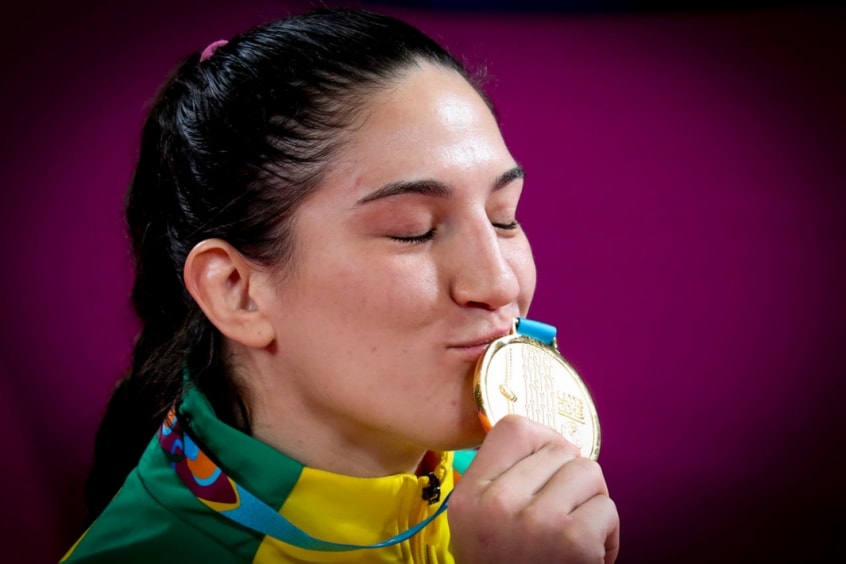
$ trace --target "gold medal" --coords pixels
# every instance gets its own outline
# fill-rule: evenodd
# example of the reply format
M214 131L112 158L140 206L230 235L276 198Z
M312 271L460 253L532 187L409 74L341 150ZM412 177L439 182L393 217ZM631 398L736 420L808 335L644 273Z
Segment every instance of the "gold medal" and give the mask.
M594 403L581 378L559 353L554 335L547 344L518 330L522 319L516 319L511 334L492 342L477 364L474 379L474 391L480 418L487 431L507 414L518 414L556 430L579 448L583 456L597 460L600 448L600 427Z

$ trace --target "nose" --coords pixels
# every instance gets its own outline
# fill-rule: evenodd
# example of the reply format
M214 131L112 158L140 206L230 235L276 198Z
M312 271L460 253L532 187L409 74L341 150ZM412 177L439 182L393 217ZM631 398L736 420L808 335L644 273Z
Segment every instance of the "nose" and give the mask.
M450 291L453 301L461 306L495 310L515 302L520 292L520 285L513 261L509 255L508 240L500 237L493 226L485 220L485 224L468 231L463 236L456 239L453 263L454 267L450 285Z

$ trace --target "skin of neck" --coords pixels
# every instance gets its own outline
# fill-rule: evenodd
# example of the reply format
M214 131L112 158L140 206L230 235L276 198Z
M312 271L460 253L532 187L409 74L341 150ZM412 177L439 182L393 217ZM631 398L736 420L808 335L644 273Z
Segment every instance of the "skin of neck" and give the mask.
M398 437L392 437L389 429L352 426L339 414L321 412L319 417L315 415L318 411L298 393L296 382L298 378L308 378L305 374L276 375L274 367L275 350L247 350L236 345L231 358L239 386L246 391L244 399L248 409L253 437L308 466L335 473L357 477L379 477L403 473L416 473L427 450L424 446L405 443Z

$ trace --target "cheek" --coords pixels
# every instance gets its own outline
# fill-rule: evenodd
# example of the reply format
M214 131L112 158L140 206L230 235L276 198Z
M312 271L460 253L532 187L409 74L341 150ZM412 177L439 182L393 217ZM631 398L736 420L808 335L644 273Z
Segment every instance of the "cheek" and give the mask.
M404 317L412 313L417 317L426 311L431 311L432 305L437 298L438 277L431 262L394 257L390 260L378 260L372 259L350 262L337 261L334 268L326 271L314 285L337 310L338 315L359 319L363 317L379 317L387 322L393 318Z

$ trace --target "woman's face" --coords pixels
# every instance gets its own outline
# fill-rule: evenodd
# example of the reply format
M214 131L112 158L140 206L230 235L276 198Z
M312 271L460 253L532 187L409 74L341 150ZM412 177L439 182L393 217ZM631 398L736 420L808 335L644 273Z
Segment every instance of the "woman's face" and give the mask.
M300 431L300 445L285 448L308 464L333 451L341 463L360 464L358 474L367 474L366 465L401 466L427 450L450 450L480 444L484 434L475 412L472 378L475 363L490 341L509 332L514 316L526 315L535 287L535 268L527 237L514 221L523 184L522 173L507 149L491 111L470 85L454 71L426 64L410 72L396 86L377 93L369 104L362 126L355 131L323 183L298 211L294 231L296 242L292 270L275 280L277 297L271 314L277 338L271 366L277 387L259 402L265 415L275 412L281 430Z

